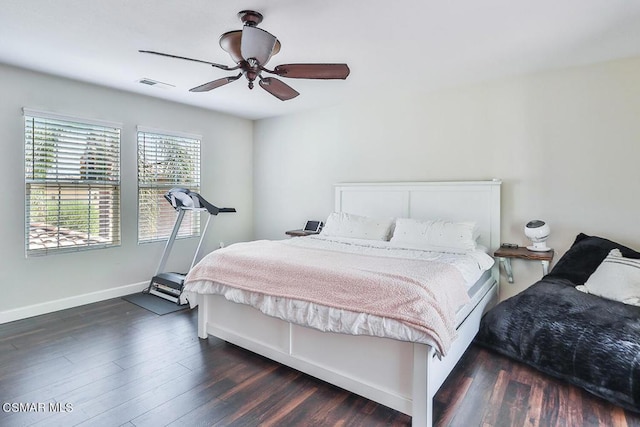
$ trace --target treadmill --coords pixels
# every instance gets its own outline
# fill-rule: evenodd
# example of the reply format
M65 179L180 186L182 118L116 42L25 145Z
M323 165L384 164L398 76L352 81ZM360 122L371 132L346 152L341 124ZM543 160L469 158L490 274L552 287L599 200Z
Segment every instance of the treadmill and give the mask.
M201 247L207 231L211 218L221 213L229 213L236 212L236 208L218 208L207 201L199 194L191 191L185 188L171 188L164 196L167 201L172 205L177 212L176 220L170 236L166 243L158 268L149 285L143 292L154 295L180 305L180 296L182 293L185 278L187 273L168 272L164 272L166 264L179 230L186 211L190 211L202 213L207 212L208 216L189 270L191 270L199 258Z

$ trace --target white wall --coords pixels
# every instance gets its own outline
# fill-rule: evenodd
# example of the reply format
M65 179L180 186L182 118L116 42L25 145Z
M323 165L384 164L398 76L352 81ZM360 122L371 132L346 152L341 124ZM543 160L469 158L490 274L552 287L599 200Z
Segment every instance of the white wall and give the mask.
M638 194L640 147L640 57L610 63L508 79L485 84L405 97L375 95L348 105L255 122L149 98L0 65L0 143L4 153L0 158L4 207L0 212L2 244L0 248L1 287L0 322L101 298L140 286L152 276L162 251L162 243L138 245L136 241L136 125L202 134L202 194L216 204L236 207L239 213L213 219L206 249L214 249L219 241L231 242L259 238L284 238L284 230L300 227L306 218L324 219L333 208L333 184L340 182L482 179L501 178L503 207L502 240L525 244L521 229L527 220L540 217L550 223L553 233L549 243L562 254L579 231L600 235L640 248L640 234L635 220L640 210ZM122 246L115 248L24 259L24 180L22 107L124 123L122 141ZM540 264L514 260L516 284L502 286L503 298L524 288L540 276ZM191 239L177 242L170 268L183 269L188 263L196 242Z
M527 244L521 229L529 219L545 219L553 229L549 244L557 250L556 260L568 247L579 232L604 236L640 248L640 230L638 226L640 169L640 58L501 80L485 84L405 97L376 96L347 105L285 117L257 121L254 128L254 209L256 238L283 238L285 230L300 227L307 218L324 219L333 208L333 184L341 182L502 179L502 241ZM516 260L513 264L516 282L510 286L503 281L502 298L515 294L541 276L541 264Z
M239 211L235 214L220 215L212 220L206 243L208 251L218 246L219 240L227 243L252 239L252 149L253 130L251 121L159 100L0 65L0 144L2 151L0 158L0 174L3 185L2 207L0 211L2 242L0 249L1 280L0 323L22 317L136 290L150 279L156 269L164 243L137 245L136 126L142 125L165 130L187 132L202 135L201 152L201 194L215 205L234 207ZM25 259L24 220L24 131L22 107L122 123L121 172L122 246L114 248ZM180 271L187 270L198 239L187 239L176 242L168 268Z

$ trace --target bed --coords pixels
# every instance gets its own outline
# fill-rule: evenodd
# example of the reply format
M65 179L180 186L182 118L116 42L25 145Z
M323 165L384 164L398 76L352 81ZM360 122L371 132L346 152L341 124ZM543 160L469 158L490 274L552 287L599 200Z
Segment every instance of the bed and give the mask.
M433 335L410 322L410 329L401 331L391 337L378 333L379 328L368 320L382 318L382 324L391 323L389 319L375 313L362 323L367 331L343 331L332 326L328 327L311 323L306 325L290 314L281 315L265 310L260 293L238 290L220 283L213 277L205 281L190 272L185 283L185 296L193 304L198 304L198 335L202 338L212 335L382 404L412 416L412 424L416 426L432 426L432 398L476 335L482 315L498 301L498 266L491 262L487 271L479 274L464 290L469 299L453 313L451 337ZM500 180L489 181L359 184L340 184L335 187L335 213L380 218L402 218L407 220L442 219L452 222L475 222L478 247L488 252L500 244ZM258 242L257 250L267 253L282 252L288 254L292 246L335 244L339 238L321 238L297 237L291 242ZM363 250L379 255L379 251L388 251L383 242ZM354 243L347 239L336 244L352 247ZM294 288L296 283L289 280L293 274L282 280ZM450 315L442 315L425 316L452 320ZM317 304L312 310L321 314L322 304ZM415 259L402 259L409 266ZM219 260L223 252L211 255ZM314 280L305 276L300 282ZM444 258L438 254L438 266ZM394 224L399 235L398 222Z
M488 312L483 319L476 339L477 343L535 368L545 373L573 384L628 410L640 413L640 253L608 239L580 233L573 244L557 263L550 273L521 293L502 302Z

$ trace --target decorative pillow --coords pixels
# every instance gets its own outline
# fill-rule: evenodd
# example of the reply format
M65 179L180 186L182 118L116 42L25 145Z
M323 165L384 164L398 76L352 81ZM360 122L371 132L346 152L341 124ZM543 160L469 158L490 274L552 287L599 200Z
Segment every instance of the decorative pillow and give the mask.
M638 259L640 259L640 253L620 244L607 239L595 236L590 236L580 233L576 238L570 249L562 256L551 271L548 276L570 281L574 286L584 284L607 256L612 249L619 249L624 257Z
M580 291L632 305L640 306L640 260L623 257L620 249L613 249L589 278L585 284L575 287Z
M379 219L351 214L343 212L335 212L330 214L321 232L321 235L337 237L355 238L373 240L389 240L394 221L392 218L386 219Z
M454 222L439 220L427 220L423 221L406 218L397 218L395 228L391 241L395 245L411 248L429 250L448 252L464 252L476 250L477 231L475 222Z

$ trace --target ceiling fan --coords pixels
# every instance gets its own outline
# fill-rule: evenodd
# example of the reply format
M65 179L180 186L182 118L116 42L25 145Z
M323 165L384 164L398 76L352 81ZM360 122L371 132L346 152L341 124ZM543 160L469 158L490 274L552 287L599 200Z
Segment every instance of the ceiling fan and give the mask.
M248 82L249 89L253 89L256 78L261 87L274 96L283 101L294 98L299 95L297 91L282 81L273 77L263 77L263 72L281 77L311 79L346 79L350 72L348 64L318 64L314 63L277 65L272 71L264 67L271 58L280 51L281 44L275 36L256 26L264 20L262 14L249 10L243 10L237 15L244 24L242 30L230 31L221 35L219 43L223 50L229 53L236 65L232 67L207 61L147 50L139 50L139 52L204 63L226 71L239 70L237 75L220 78L190 89L191 92L206 92L237 80L244 75Z

